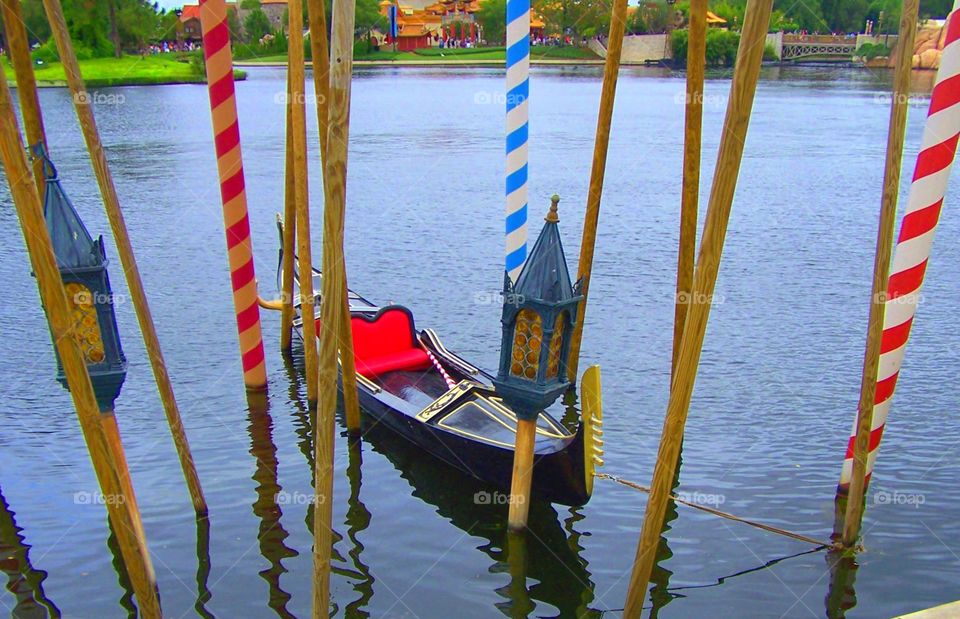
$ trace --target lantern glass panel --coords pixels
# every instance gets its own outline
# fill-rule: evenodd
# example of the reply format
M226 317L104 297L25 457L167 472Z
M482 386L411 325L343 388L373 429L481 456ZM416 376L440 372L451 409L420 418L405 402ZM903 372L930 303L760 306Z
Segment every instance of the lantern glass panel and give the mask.
M74 338L88 363L102 363L105 358L104 345L99 326L98 318L93 295L87 287L80 283L70 282L65 285L68 303L71 311Z
M542 324L540 316L530 308L524 308L517 315L515 324L511 363L511 375L530 380L535 380L539 367L540 352L542 344Z
M556 318L553 332L549 347L548 364L546 376L547 379L556 378L559 372L562 345L564 337L565 321L565 312L560 312Z

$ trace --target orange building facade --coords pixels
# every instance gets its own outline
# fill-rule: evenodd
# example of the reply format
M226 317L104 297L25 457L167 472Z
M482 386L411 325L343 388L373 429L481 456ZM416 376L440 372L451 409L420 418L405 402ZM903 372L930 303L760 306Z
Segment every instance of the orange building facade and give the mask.
M481 26L475 16L480 7L482 0L407 0L403 3L399 0L382 0L379 4L381 14L389 18L389 10L391 6L397 6L397 34L396 47L398 51L407 51L434 46L464 47L473 46L484 40ZM543 37L544 23L537 16L531 15L531 37ZM385 41L388 45L394 43L388 34Z

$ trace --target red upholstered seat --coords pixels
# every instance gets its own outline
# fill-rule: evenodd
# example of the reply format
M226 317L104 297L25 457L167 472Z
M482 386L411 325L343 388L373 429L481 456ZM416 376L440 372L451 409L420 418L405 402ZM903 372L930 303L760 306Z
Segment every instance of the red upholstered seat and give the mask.
M357 373L369 378L377 376L393 371L411 371L427 369L432 364L425 350L420 347L415 336L415 330L412 316L408 309L401 306L390 306L382 309L370 320L365 317L354 316L351 320Z

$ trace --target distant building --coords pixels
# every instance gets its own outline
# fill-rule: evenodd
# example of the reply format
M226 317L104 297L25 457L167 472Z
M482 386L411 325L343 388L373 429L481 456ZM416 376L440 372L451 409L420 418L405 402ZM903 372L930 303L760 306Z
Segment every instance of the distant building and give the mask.
M281 30L286 32L288 24L284 22L284 15L288 7L288 0L261 0L261 10L265 13L269 20L272 28L275 31Z
M184 41L200 42L202 39L202 28L200 16L200 7L198 3L195 5L183 5L179 18L179 26L177 34L177 38ZM235 2L226 2L227 11L231 11L236 15L238 12L238 8Z
M408 51L431 46L462 44L474 45L484 40L482 29L475 16L483 0L402 0L382 0L379 4L381 14L389 17L389 7L396 6L398 31L396 44L398 51ZM544 36L544 21L531 12L531 37L538 38ZM389 44L393 43L387 34L385 43Z

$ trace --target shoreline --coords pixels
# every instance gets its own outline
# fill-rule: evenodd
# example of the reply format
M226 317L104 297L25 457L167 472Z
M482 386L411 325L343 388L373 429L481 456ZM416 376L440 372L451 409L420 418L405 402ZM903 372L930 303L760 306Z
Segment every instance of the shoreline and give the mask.
M486 60L353 60L354 67L432 67L443 66L466 67L488 67L505 66L505 60L494 59ZM530 59L531 66L541 65L554 66L602 66L606 62L602 59ZM233 62L233 66L237 68L266 67L286 67L287 63L283 61L267 61L242 60ZM312 69L312 61L306 61L306 66ZM621 63L627 65L630 63Z

